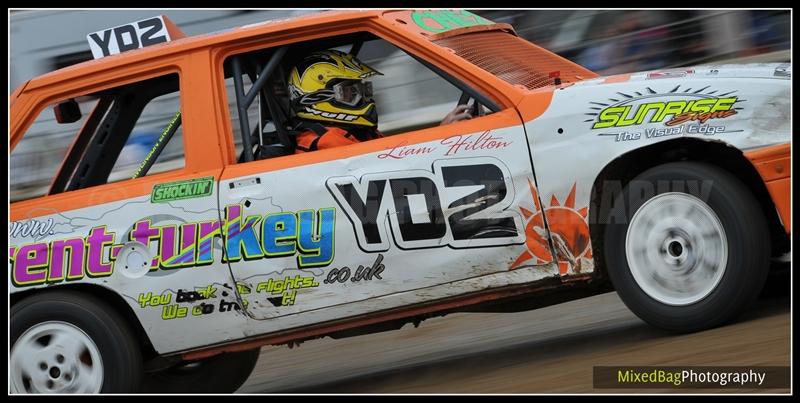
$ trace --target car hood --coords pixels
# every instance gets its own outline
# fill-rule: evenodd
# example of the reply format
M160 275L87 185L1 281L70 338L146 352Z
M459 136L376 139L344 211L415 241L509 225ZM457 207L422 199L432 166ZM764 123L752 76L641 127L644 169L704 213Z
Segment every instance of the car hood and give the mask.
M629 82L655 80L669 78L682 78L687 80L700 79L727 78L761 78L784 79L789 80L791 76L791 63L759 63L755 64L736 64L714 65L703 65L632 73L596 78L579 82L574 85L595 85L613 82Z

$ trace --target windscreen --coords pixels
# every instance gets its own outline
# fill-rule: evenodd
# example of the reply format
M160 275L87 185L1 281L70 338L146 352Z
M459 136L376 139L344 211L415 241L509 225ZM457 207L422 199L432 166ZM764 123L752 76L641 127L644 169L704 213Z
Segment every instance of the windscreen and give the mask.
M554 84L553 75L557 74L560 78L562 83L568 83L596 77L596 74L585 68L531 43L510 33L498 30L468 33L447 37L432 41L438 45L451 49L460 57L513 85L521 85L528 89L533 90Z

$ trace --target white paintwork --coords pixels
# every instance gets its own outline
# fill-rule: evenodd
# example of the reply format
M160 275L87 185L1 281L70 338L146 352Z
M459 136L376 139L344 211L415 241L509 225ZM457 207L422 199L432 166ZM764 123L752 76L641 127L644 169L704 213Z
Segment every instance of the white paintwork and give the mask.
M575 208L589 207L591 189L598 174L615 159L631 151L660 142L683 138L720 142L742 150L789 142L791 138L791 105L790 84L791 64L768 64L703 66L668 70L666 78L648 78L653 72L634 73L628 81L607 83L605 77L584 81L556 90L549 108L539 117L525 124L529 136L538 189L545 204L553 194L561 201L576 186ZM706 88L697 94L713 92L710 96L729 93L738 98L734 105L737 114L724 118L707 120L703 126L725 126L725 132L709 135L698 133L688 133L688 126L696 126L697 122L678 125L684 131L679 135L647 138L646 129L665 129L664 122L646 123L620 128L591 129L598 117L587 113L599 113L603 107L596 102L611 106L628 99L622 93L637 97L636 93L653 96L640 101L632 102L633 106L646 102L700 99L693 92ZM599 133L618 133L624 131L641 133L641 138L637 140L620 141L614 136L604 136ZM677 87L676 93L669 93ZM656 94L649 94L651 88Z
M35 218L40 223L53 219L52 231L37 237L11 231L32 220L10 223L9 244L16 249L26 244L87 236L90 228L105 225L119 246L130 242L128 235L134 222L150 216L158 226L225 219L224 206L249 200L251 204L243 214L264 216L269 213L335 208L335 256L330 264L298 271L295 255L227 263L222 260L222 239L213 239L214 261L205 266L152 270L142 276L140 271L125 272L118 262L111 276L74 280L115 290L131 307L159 353L188 350L272 332L513 284L528 283L558 275L558 265L548 260L531 259L510 270L513 263L528 249L531 234L549 235L541 227L530 225L522 209L539 214L529 186L533 179L527 145L532 151L539 195L546 210L554 197L562 210L575 185L574 203L569 209L576 213L589 205L590 189L597 174L612 160L632 150L674 137L620 141L598 134L587 120L592 101L604 102L619 92L630 93L649 87L658 92L667 92L676 87L699 89L707 86L718 94L736 90L738 113L725 118L709 120L709 124L726 126L726 133L710 136L695 134L687 136L709 141L721 141L742 150L789 141L790 84L785 76L774 76L779 65L728 68L698 68L682 77L647 79L648 74L634 75L629 81L604 85L604 79L591 80L557 90L546 113L522 126L495 130L490 133L512 143L496 149L464 150L448 155L451 145L436 141L414 145L431 151L396 159L373 153L340 160L235 178L244 185L257 176L261 184L231 188L228 181L221 182L212 196L155 204L146 196L60 213L54 212ZM379 228L385 242L367 251L361 246L346 209L331 191L331 186L353 178L360 193L365 194L365 178L427 177L441 191L443 187L441 169L449 164L475 164L488 162L500 167L509 191L500 203L469 218L510 217L522 232L504 244L486 245L486 239L454 240L451 227L435 246L427 241L395 239L398 229L395 209L386 206ZM278 280L289 275L314 277L320 286L298 289L295 305L273 306L252 289L249 294L234 293L234 279L244 282ZM378 252L383 255L382 279L362 283L324 284L325 275L334 268L372 264ZM162 306L141 307L137 300L140 294L172 294L171 304L189 308L186 317L162 320ZM564 257L570 240L555 239L558 261L567 265L567 274L592 272L589 246L577 256ZM446 218L464 208L448 209L449 203L481 188L476 186L460 186L439 193ZM176 290L202 290L214 287L215 295L204 301L176 303ZM125 262L140 263L158 254L158 242L151 242L141 256L125 251ZM247 298L249 317L240 311L219 312L220 303L232 304ZM209 301L217 308L208 314L191 309ZM10 293L41 286L17 287L9 280ZM412 208L418 214L420 199L413 196ZM638 131L664 124L643 124ZM417 215L414 225L427 222ZM104 248L104 259L108 259L108 248Z
M94 59L99 59L104 57L121 53L127 47L131 47L136 49L148 46L147 42L170 42L172 39L168 31L163 15L145 19L91 33L86 36L91 51Z
M524 147L525 135L520 126L491 131L493 137L510 143L505 148L451 152L452 138L408 146L417 149L431 149L430 153L409 156L399 159L387 157L388 150L334 161L253 175L262 185L231 188L228 180L220 184L222 205L245 203L248 199L252 204L244 209L246 215L266 216L271 213L336 208L335 257L331 265L298 270L296 255L232 262L231 268L237 281L246 283L253 292L260 283L299 276L314 277L319 287L298 289L295 305L275 306L264 299L263 294L251 293L248 309L256 319L271 319L268 323L256 325L258 332L282 329L275 319L285 317L288 324L314 323L296 316L303 311L307 317L317 315L328 320L343 316L328 312L340 305L345 315L375 311L380 306L384 308L404 305L409 301L423 301L418 296L427 295L436 298L451 290L473 288L478 279L491 274L508 272L513 262L526 250L524 229L525 221L518 206L535 211L528 183L532 178L528 153ZM426 178L435 183L445 220L460 209L446 207L459 199L483 188L483 186L461 186L446 188L442 181L442 167L491 163L500 168L509 186L504 200L469 218L509 218L514 220L518 235L489 242L484 239L455 240L448 224L448 233L436 240L403 240L388 184L383 195L378 226L383 242L373 245L364 245L362 226L348 218L355 214L345 201L333 194L337 183L355 183L361 198L367 197L367 181L414 177ZM371 266L380 254L385 267L380 279L324 284L330 269L348 267L354 273L358 266ZM432 218L420 213L420 207L432 208L419 193L408 196L412 224L429 224ZM469 133L473 140L482 133Z
M119 294L137 316L154 345L157 351L169 351L179 346L200 345L241 338L245 336L246 315L235 311L214 314L214 321L203 315L192 315L190 310L184 318L162 320L163 306L146 306L142 308L138 301L141 294L152 295L172 294L169 306L187 306L196 305L185 303L177 304L175 294L179 289L193 290L211 285L217 287L217 297L214 301L218 304L223 291L232 292L223 286L232 284L228 265L220 262L221 244L217 238L214 242L215 259L212 265L173 269L154 269L142 276L140 266L126 270L123 264L130 259L121 259L113 263L113 273L109 276L93 278L85 276L79 280L56 282L52 286L76 283L92 284L109 289ZM115 233L115 245L136 245L129 236L135 223L140 220L149 218L154 226L177 225L188 222L199 222L219 219L215 184L213 194L206 197L174 201L167 203L150 203L150 195L121 201L96 205L92 207L37 217L35 221L46 222L52 218L52 230L45 236L23 236L18 232L16 237L9 233L9 245L18 247L32 243L86 237L92 228L105 226L107 231ZM158 241L149 242L146 257L140 257L135 261L146 261L158 255ZM10 292L46 286L14 287L9 276L9 288ZM111 247L103 247L103 260L108 261ZM120 254L124 256L127 248L122 248ZM32 222L23 219L22 223ZM11 273L12 266L10 261L9 268ZM233 297L224 299L234 301Z

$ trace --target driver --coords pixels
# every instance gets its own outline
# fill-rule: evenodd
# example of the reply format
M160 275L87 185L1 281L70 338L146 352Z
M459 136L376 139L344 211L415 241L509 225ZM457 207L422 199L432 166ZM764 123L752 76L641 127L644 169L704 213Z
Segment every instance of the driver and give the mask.
M288 87L292 109L295 115L292 128L299 133L296 138L296 153L301 153L347 145L383 137L377 129L378 117L372 91L372 83L364 80L381 73L362 63L352 55L336 50L326 50L309 54L293 67L289 73ZM467 105L459 105L442 120L441 125L472 118Z

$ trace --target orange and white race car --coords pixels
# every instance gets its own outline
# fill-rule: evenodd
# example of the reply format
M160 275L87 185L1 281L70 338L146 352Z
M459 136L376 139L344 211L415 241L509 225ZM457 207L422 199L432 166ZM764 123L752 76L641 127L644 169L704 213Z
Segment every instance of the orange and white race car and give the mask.
M393 329L433 316L475 310L511 310L543 306L614 289L633 312L654 326L687 333L724 324L745 310L762 288L771 258L788 252L790 229L790 64L705 66L602 77L518 37L510 25L495 23L465 11L328 11L188 38L163 15L87 35L95 59L31 79L10 96L10 154L54 147L53 132L68 140L55 170L41 186L20 191L13 162L9 227L10 389L14 392L234 391L248 378L263 345L294 343L324 336L341 337ZM334 99L357 102L347 88L328 88L297 111L286 76L302 55L330 49L369 60L391 59L382 77L374 79L377 105L391 105L398 65L415 74L435 96L453 94L451 106L468 104L471 118L439 125L440 113L423 105L426 87L416 92L405 112L381 118L382 137L299 154L293 119L303 113L333 125L353 123L362 118L333 109ZM337 59L340 67L357 72L363 66Z

